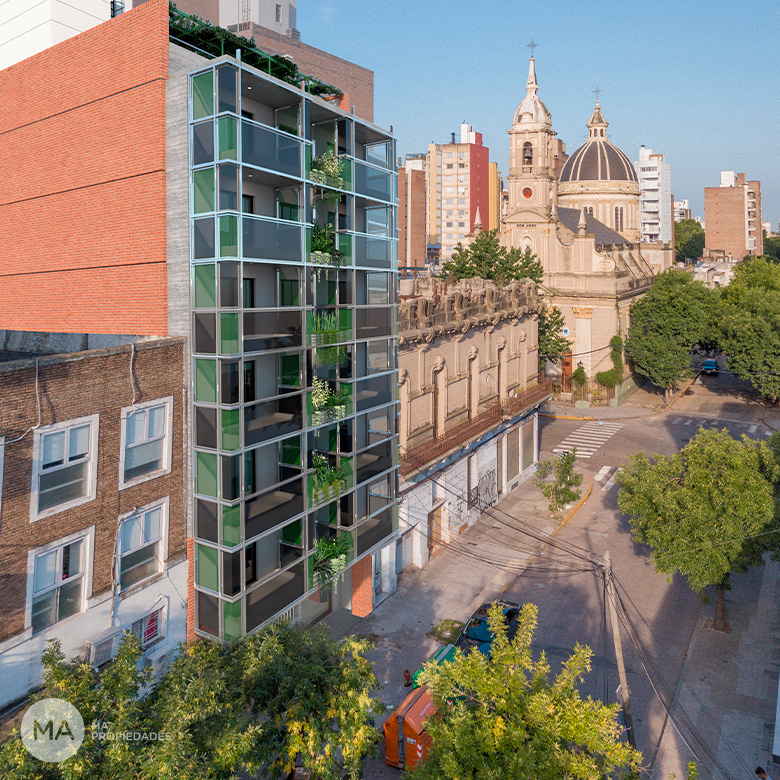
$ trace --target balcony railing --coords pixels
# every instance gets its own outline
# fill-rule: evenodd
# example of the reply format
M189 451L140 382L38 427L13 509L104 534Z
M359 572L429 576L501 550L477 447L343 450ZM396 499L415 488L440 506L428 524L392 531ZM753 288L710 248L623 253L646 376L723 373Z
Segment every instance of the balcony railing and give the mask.
M400 472L405 475L422 468L438 460L451 451L466 445L474 438L499 425L504 418L510 417L539 404L552 395L552 381L545 381L512 398L498 401L482 414L445 432L445 434L405 452L399 453Z

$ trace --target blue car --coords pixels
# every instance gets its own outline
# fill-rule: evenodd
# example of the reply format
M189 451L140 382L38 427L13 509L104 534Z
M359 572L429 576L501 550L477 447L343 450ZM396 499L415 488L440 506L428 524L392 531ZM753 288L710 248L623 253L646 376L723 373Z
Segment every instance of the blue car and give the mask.
M474 648L490 658L493 638L488 625L488 610L492 604L486 603L476 610L463 629L454 646L467 654ZM520 609L519 605L505 602L497 602L502 609L506 625L507 636L511 640L517 632L517 621Z
M719 366L717 360L711 358L705 360L702 366L701 373L709 375L718 375L719 371Z

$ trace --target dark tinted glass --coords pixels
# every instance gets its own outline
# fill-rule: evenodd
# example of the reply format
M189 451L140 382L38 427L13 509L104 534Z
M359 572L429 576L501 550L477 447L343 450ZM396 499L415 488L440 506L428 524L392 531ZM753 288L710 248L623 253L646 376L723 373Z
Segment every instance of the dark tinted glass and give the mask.
M234 165L222 165L218 167L219 185L219 209L224 210L238 210L238 168Z
M213 449L217 449L217 409L201 407L195 407L195 414L196 436L196 445Z
M216 543L218 542L218 507L216 503L207 501L200 499L196 499L196 536L201 539Z
M193 234L193 258L198 259L211 258L215 256L215 221L213 217L195 220Z
M235 404L240 401L239 384L239 361L221 360L221 390L220 401L224 404Z
M193 165L198 165L213 162L214 158L214 148L213 125L212 120L193 126Z
M213 313L194 314L195 352L199 354L214 354L216 351L216 315Z
M220 306L225 307L238 307L239 303L239 263L233 262L219 262L220 291Z
M214 596L198 591L198 626L199 630L214 636L219 636L219 600Z
M231 66L219 66L217 70L218 100L218 112L227 111L236 112L236 69Z

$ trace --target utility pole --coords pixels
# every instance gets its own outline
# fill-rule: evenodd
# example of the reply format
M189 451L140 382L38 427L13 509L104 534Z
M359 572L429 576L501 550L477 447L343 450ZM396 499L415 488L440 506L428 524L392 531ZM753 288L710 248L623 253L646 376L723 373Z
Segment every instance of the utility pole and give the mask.
M619 676L622 705L625 721L628 742L632 748L636 748L629 696L629 689L627 683L619 624L616 608L616 600L612 575L612 569L610 553L606 550L605 557L605 581L611 618L612 630Z

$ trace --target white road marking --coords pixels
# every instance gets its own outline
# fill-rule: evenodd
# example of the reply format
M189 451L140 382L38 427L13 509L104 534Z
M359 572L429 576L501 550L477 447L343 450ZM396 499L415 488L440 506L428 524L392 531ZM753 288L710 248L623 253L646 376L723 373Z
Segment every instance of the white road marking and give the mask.
M611 470L612 466L603 466L594 478L597 482L601 482L610 470Z
M588 423L581 426L566 437L553 451L557 453L569 452L576 447L577 451L576 457L585 459L590 457L624 426L619 423L606 423L602 425L598 423Z
M681 422L682 418L678 417L673 420L672 424L675 425L679 424Z
M752 434L753 433L757 430L758 426L754 424L755 425L751 425L748 430L748 433Z
M616 482L616 476L620 473L622 469L618 468L615 472L610 478L604 485L601 489L603 492L607 492L613 488Z

